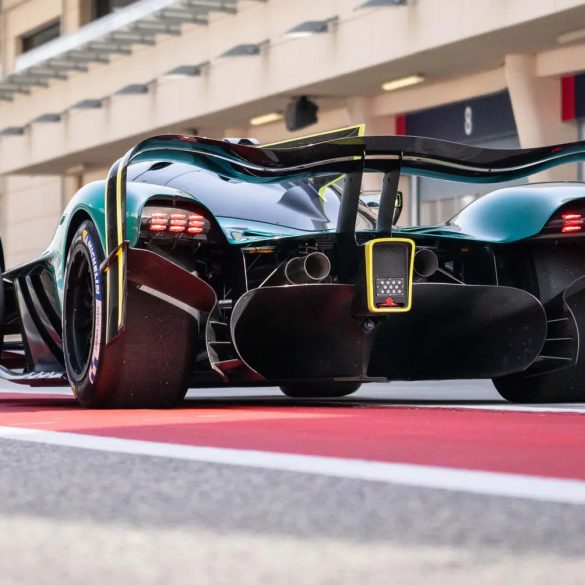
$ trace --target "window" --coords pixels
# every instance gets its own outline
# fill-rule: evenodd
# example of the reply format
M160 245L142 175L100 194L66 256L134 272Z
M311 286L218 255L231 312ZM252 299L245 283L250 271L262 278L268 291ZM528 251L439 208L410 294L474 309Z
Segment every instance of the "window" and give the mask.
M131 4L137 0L92 0L92 20L100 18L127 6Z
M31 33L21 36L21 47L22 53L32 50L60 36L60 21L58 20L37 29Z

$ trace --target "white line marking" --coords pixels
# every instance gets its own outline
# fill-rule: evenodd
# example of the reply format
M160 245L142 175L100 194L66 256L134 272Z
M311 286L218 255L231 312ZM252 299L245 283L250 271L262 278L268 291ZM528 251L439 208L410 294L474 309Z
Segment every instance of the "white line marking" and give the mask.
M578 403L535 405L510 404L504 401L500 404L484 404L480 401L476 404L452 402L437 404L429 404L425 401L434 399L413 399L412 402L404 403L405 396L401 395L399 398L391 396L386 398L367 396L363 397L363 407L398 408L438 408L445 409L478 410L505 412L563 413L585 414L585 403ZM186 404L193 400L202 401L206 399L220 398L231 399L250 399L249 405L254 405L253 399L283 398L282 406L286 406L286 402L277 388L259 388L240 388L190 389ZM47 388L17 388L0 388L0 398L5 394L21 394L26 395L35 394L73 397L72 391L68 388L53 387ZM350 400L331 400L331 404L340 405L354 406L361 396L357 395ZM325 400L320 399L319 404L325 404ZM392 400L401 400L397 403L392 403ZM311 406L311 402L307 400L307 406ZM373 397L376 401L370 401Z
M322 475L326 476L473 493L477 494L528 499L532 500L583 505L585 501L585 481L549 478L496 472L465 470L432 466L378 462L330 457L172 444L12 427L0 426L0 439L5 439L135 455L171 458L200 462Z
M24 388L15 385L15 388L0 388L0 398L6 394L13 394L34 395L36 394L46 396L66 396L73 397L74 395L71 389L66 387L38 387Z
M397 408L431 408L455 410L479 410L503 412L549 413L568 413L585 414L585 404L581 405L577 404L558 405L549 404L541 406L512 404L504 403L500 405L473 404L459 404L455 402L451 403L431 404L413 402L408 404L380 404L379 406ZM378 406L377 404L370 403L363 406Z

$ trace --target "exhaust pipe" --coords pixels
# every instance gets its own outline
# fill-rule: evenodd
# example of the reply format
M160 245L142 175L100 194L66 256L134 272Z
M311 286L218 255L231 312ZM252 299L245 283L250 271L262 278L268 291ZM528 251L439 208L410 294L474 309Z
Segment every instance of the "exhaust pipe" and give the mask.
M438 259L436 253L426 247L418 250L415 254L414 261L414 270L417 276L425 278L432 276L438 270Z
M302 257L293 258L285 264L284 273L286 280L291 284L305 284L315 282L320 282L326 278L330 273L331 266L328 257L324 254L320 252L314 252Z
M261 283L259 287L270 286L308 284L321 282L329 276L331 268L330 262L327 256L320 252L313 252L308 255L294 258L281 264Z

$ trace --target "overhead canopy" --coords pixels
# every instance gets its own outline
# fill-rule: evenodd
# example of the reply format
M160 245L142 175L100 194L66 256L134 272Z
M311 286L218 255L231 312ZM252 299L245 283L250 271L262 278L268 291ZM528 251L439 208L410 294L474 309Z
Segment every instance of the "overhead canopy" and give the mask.
M19 56L16 61L14 73L0 79L0 100L11 100L15 93L28 93L30 87L37 86L46 87L52 79L65 79L69 71L86 71L89 63L107 63L110 57L117 54L131 54L133 45L155 45L157 35L181 35L183 24L207 25L210 12L236 13L238 0L141 0L86 25L74 32L46 43Z

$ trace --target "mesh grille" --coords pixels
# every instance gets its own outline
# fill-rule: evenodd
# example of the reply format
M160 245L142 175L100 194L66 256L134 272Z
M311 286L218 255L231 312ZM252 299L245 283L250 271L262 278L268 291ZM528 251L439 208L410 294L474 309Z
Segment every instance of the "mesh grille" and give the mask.
M408 300L409 252L411 246L400 242L382 242L374 244L372 251L374 287L374 301L377 306L405 306Z

